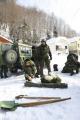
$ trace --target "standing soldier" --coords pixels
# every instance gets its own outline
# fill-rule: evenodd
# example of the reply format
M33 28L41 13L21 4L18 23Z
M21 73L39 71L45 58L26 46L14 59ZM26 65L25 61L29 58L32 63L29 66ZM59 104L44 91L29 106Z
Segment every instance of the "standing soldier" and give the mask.
M43 76L43 72L44 64L45 64L48 70L48 75L51 71L50 64L50 60L52 60L52 55L49 47L46 43L45 39L42 39L41 44L39 47L39 53L40 67L40 72L41 78Z
M40 75L40 69L39 71L40 67L39 62L38 51L38 47L36 46L32 46L32 59L34 62L36 66L37 70L37 72L35 76L38 77L40 77L37 75Z
M8 76L7 77L8 68L6 63L4 59L4 54L2 54L0 58L0 74L1 78L7 78Z

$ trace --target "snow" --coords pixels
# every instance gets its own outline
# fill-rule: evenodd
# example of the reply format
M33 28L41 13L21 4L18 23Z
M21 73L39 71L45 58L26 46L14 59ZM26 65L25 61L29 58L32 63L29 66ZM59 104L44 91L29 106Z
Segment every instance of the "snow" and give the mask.
M65 73L61 73L61 71L66 61L67 54L66 56L66 54L62 55L63 54L57 55L58 54L53 54L53 59L51 62L51 66L54 64L58 64L58 67L59 71L55 72L54 72L52 66L51 68L52 72L56 74L62 79L62 82L68 83L68 87L67 89L51 88L40 88L28 87L24 87L24 84L25 80L24 75L15 76L15 75L10 77L6 79L0 79L0 101L5 100L15 100L15 101L21 103L19 102L23 102L36 101L31 99L30 100L24 99L16 100L15 97L16 96L22 94L22 95L35 96L55 96L64 98L67 97L71 97L71 100L69 100L61 102L44 105L33 107L27 107L25 108L19 107L14 111L10 111L0 110L0 120L80 120L80 112L79 114L80 106L80 73L72 76L69 75L71 74ZM39 78L37 78L32 81L37 82L39 81ZM44 73L47 74L47 70L45 69L44 68Z
M7 38L10 38L9 32L9 28L8 24L2 24L0 27L1 27L0 30L0 35L1 35Z

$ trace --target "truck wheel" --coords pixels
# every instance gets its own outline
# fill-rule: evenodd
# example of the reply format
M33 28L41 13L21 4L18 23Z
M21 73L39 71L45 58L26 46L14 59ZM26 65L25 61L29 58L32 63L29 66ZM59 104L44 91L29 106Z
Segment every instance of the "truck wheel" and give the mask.
M10 50L12 49L5 51L4 54L4 58L5 62L9 64L13 64L16 63L18 55L17 57L17 54L15 50Z

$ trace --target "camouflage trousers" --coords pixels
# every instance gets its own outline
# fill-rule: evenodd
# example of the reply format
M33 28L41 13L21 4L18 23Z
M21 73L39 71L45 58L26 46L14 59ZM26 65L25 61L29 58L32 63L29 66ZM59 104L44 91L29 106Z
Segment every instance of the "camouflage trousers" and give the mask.
M48 75L51 71L50 64L50 60L48 59L42 59L40 62L40 75L43 76L43 70L44 66L46 66L48 70Z
M29 77L34 78L37 71L35 66L34 68L31 67L27 67L25 71L24 70L25 74L25 78L27 78L28 80Z
M0 75L2 79L3 77L6 78L7 76L8 69L6 65L1 65L0 67L1 71L0 69Z

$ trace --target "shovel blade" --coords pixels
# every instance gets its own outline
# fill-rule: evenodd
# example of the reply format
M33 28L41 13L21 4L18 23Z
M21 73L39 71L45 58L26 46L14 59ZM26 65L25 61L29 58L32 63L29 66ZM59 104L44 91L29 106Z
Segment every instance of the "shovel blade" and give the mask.
M0 101L0 108L7 109L13 109L15 106L15 101Z

